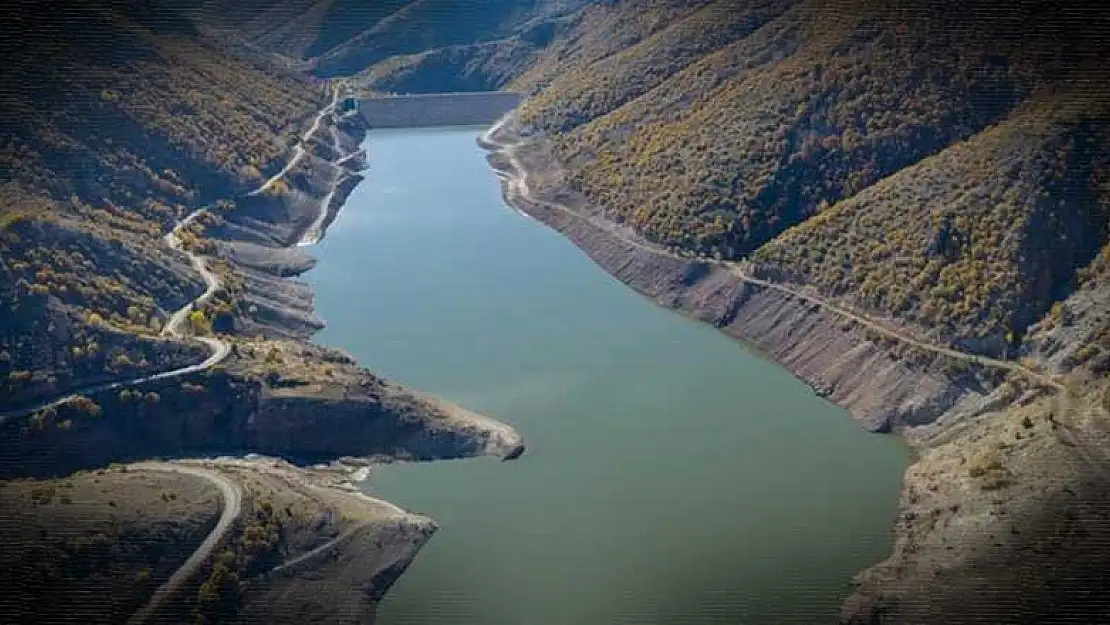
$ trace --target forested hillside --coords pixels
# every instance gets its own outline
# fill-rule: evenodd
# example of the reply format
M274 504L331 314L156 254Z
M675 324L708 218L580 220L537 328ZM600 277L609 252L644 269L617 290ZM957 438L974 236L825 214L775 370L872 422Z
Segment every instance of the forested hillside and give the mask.
M46 1L20 4L3 22L4 39L21 42L7 54L0 129L0 304L6 321L0 329L0 391L6 408L88 383L163 370L197 361L203 349L155 339L171 312L201 293L205 286L180 255L168 250L161 238L179 218L198 207L212 205L216 216L234 208L226 199L253 186L281 167L299 128L324 101L324 94L293 75L284 76L200 42L190 20L171 11L110 3L75 4ZM234 296L225 291L216 303L228 311Z
M798 282L813 284L829 295L852 297L869 308L918 323L939 338L997 355L1006 344L1016 348L1027 328L1079 285L1077 270L1091 263L1107 240L1108 208L1097 192L1110 174L1110 127L1098 119L1110 113L1107 103L1055 94L1046 101L1029 101L1000 123L892 175L782 234L757 251L754 259Z
M736 21L736 41L707 50L701 55L683 54L683 28L700 33L694 16L637 45L635 49L559 76L528 105L522 118L539 130L555 133L559 157L571 166L573 183L619 221L626 221L655 241L729 259L744 255L815 212L822 202L832 204L999 120L1037 85L1037 74L1052 71L1053 62L1031 57L1025 46L1008 56L995 46L976 45L973 33L920 24L883 21L873 12L821 9L818 4L797 3L782 15L775 16L778 6L723 10ZM675 60L671 67L649 61L657 55ZM760 28L751 26L774 16ZM718 27L726 22L708 17Z
M547 134L571 181L610 220L627 224L648 239L683 252L731 260L751 255L777 274L848 299L874 312L913 321L934 337L985 353L1015 355L1027 329L1081 284L1079 273L1107 243L1106 166L1107 108L1098 53L1107 22L1078 6L1028 3L1004 10L984 2L958 8L926 3L719 1L683 13L664 3L607 3L594 9L604 16L579 23L561 41L577 43L574 55L564 55L554 43L544 58L507 85L536 93L520 112L527 132ZM619 49L601 28L634 16L653 27Z

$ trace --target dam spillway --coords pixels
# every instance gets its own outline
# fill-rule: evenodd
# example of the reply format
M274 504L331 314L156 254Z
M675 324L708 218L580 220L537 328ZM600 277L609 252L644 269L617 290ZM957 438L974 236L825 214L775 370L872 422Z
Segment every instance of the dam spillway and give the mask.
M498 91L494 92L473 92L393 95L376 97L359 98L358 109L372 129L419 127L481 125L491 124L520 104L524 95L514 92Z

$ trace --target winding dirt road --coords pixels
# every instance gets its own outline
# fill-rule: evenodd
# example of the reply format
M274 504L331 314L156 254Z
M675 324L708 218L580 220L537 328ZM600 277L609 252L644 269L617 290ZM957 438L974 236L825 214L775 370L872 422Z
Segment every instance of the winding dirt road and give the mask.
M320 202L320 209L318 214L311 225L305 231L301 239L297 244L299 246L307 246L314 245L319 242L322 236L323 224L328 214L328 209L341 183L347 177L343 174L337 174L332 183L329 191Z
M224 500L222 512L217 524L194 553L154 594L148 604L133 615L129 623L140 624L148 621L176 592L181 585L193 577L225 536L241 512L242 494L239 485L216 471L182 464L149 462L132 465L135 469L174 472L191 475L208 480L219 488ZM208 269L206 258L183 248L181 233L205 213L207 209L198 209L180 221L164 238L171 249L184 252L206 284L206 290L197 298L174 313L162 331L163 336L183 338L185 325L192 310L204 306L221 286L219 278ZM155 380L185 375L212 367L225 359L230 352L230 344L213 337L193 337L204 343L212 352L204 361L178 369L136 379L111 383L81 391L94 392ZM297 146L294 155L282 170L247 195L257 195L269 189L301 160L306 152L304 147L318 131L324 118L333 113L340 98L340 87L332 88L332 100L317 115ZM352 157L354 153L343 155L336 163L338 171L329 192L321 201L320 214L306 233L301 245L317 242L331 202L346 174L338 165ZM363 528L364 524L354 527L332 541L277 567L275 571L290 567L328 549L334 548ZM56 405L75 397L74 393L45 405Z
M341 155L331 163L335 172L328 192L320 202L318 214L310 226L306 229L297 245L302 246L308 246L318 244L324 233L324 223L328 216L330 206L341 184L349 178L349 172L341 165L359 154L360 150L357 146L353 151ZM336 127L334 123L328 127L334 145L338 146L340 141ZM336 87L329 113L333 114L338 101L340 90ZM349 111L333 121L335 122L348 116L355 111Z
M281 170L246 195L253 196L266 192L271 188L299 163L307 152L304 146L312 139L319 130L324 119L334 114L340 98L342 89L338 84L332 87L332 98L328 105L319 112L294 149L294 155ZM329 207L341 184L349 176L341 165L358 154L357 150L342 155L331 163L336 171L328 192L321 201L319 213L298 242L297 246L309 246L319 242L323 234L323 224L327 217ZM334 124L328 126L334 144L338 146L339 140ZM353 112L349 111L333 121L349 116Z
M209 481L220 490L223 500L221 515L213 529L197 549L152 596L149 602L129 619L129 623L139 624L147 621L158 612L166 601L173 597L181 585L193 577L226 535L242 511L242 493L239 485L218 472L201 467L177 463L145 462L131 465L135 470L171 472L195 476ZM191 213L179 221L163 238L170 249L183 252L205 283L206 289L202 294L173 313L161 332L161 336L176 339L186 338L185 327L190 312L207 304L221 286L220 278L208 269L206 257L184 248L181 234L208 210L202 208ZM65 403L81 395L101 392L131 385L186 375L207 369L223 361L230 354L231 344L214 337L196 336L212 353L201 362L176 369L142 377L89 386L32 407L0 416L0 425L10 418L23 417L33 412ZM304 147L318 132L324 119L335 111L341 92L340 85L332 85L332 100L320 111L295 148L293 156L280 171L246 195L255 196L266 191L297 165L307 152ZM328 207L347 173L340 166L355 155L357 151L342 156L333 163L338 171L329 192L321 201L320 214L306 233L301 245L318 242ZM327 549L334 548L366 525L359 525L312 551L279 566L277 570L292 566ZM403 510L394 506L398 513L404 514Z
M241 512L242 506L242 494L240 486L219 472L197 466L175 463L143 462L130 465L131 469L138 470L170 472L194 476L209 481L220 490L223 500L221 514L216 524L202 543L186 561L171 576L168 580L157 589L145 606L133 614L127 623L137 625L150 621L168 600L172 598L182 584L192 579L229 531Z
M272 176L257 188L246 194L249 196L255 196L267 191L299 163L306 153L304 146L314 137L324 119L334 111L338 103L341 89L337 86L332 86L332 100L317 114L309 128L303 133L301 139L294 148L294 155L279 172Z
M210 350L210 355L201 362L156 374L84 387L61 396L24 409L0 415L0 425L10 419L25 417L37 411L58 406L83 395L98 393L132 385L187 375L208 369L222 362L230 354L231 344L214 337L193 336ZM170 248L184 253L205 282L206 288L202 294L173 313L161 332L161 336L173 339L188 338L184 330L190 312L207 304L221 286L219 278L208 269L206 257L183 248L181 234L208 210L201 208L182 218L163 239ZM331 101L318 113L295 149L294 155L282 170L245 195L254 196L269 189L301 160L306 152L303 148L318 132L324 119L334 112L340 98L341 88L333 84ZM320 239L320 229L330 203L343 177L337 176L328 195L323 199L320 213L313 225L305 234L312 233L311 244ZM341 160L345 160L352 155L345 155ZM301 245L309 244L302 240Z

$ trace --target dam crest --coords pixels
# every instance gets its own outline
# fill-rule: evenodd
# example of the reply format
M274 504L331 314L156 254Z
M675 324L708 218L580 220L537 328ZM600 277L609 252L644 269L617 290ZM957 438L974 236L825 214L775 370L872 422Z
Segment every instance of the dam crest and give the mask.
M372 129L389 128L482 125L490 125L520 104L524 95L514 92L497 91L493 92L476 92L409 94L357 98L357 109Z

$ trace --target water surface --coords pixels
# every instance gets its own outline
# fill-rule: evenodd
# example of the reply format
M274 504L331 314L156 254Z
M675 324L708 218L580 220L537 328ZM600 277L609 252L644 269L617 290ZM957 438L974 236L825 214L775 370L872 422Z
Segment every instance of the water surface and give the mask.
M434 517L442 526L387 597L380 608L380 624L479 623L484 625L654 623L831 623L855 573L887 556L906 451L896 438L864 433L844 411L826 402L784 370L713 329L656 306L606 274L562 236L512 211L502 201L497 180L475 143L479 128L376 131L368 138L371 169L315 252L320 262L306 277L315 286L319 313L329 323L317 341L346 348L372 371L515 425L529 446L526 455L511 464L483 459L391 466L376 470L367 487L397 504Z

